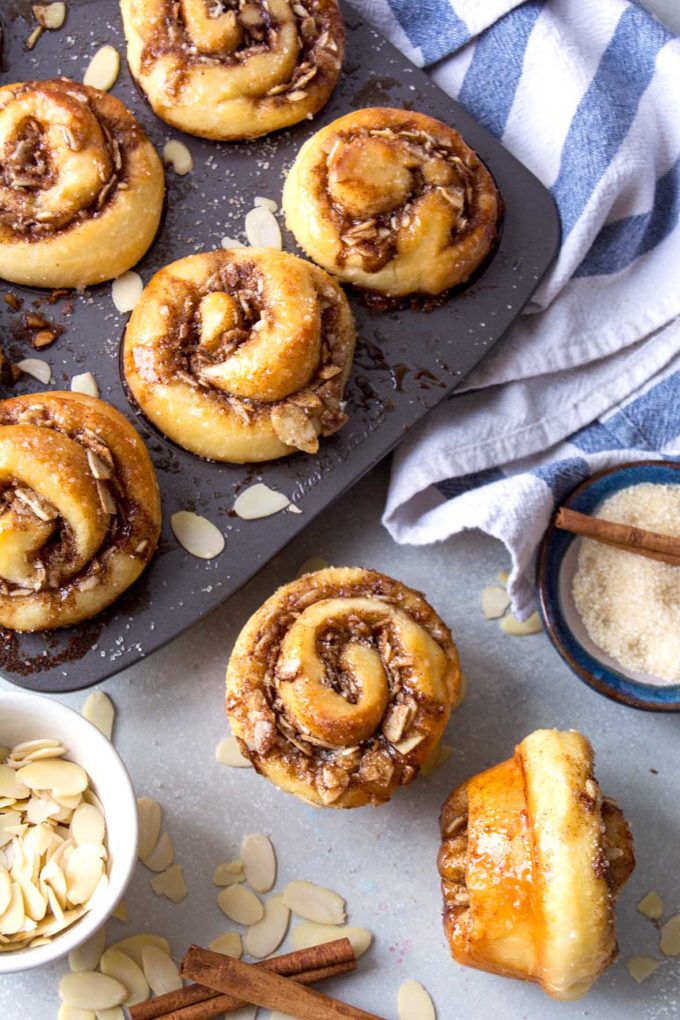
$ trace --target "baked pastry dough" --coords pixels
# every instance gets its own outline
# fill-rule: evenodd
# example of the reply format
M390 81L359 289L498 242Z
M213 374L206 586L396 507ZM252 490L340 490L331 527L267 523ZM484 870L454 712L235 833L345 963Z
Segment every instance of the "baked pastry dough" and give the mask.
M283 201L287 225L306 254L342 281L389 298L418 294L436 296L467 280L489 255L496 242L501 205L491 174L453 128L424 114L395 109L371 108L347 114L324 127L303 145L284 184Z
M297 257L270 249L241 249L193 255L171 264L156 274L147 286L128 323L124 344L124 371L129 387L145 414L166 435L191 452L207 458L238 463L270 460L301 450L312 454L318 450L318 434L333 435L347 420L341 397L350 372L355 341L354 323L346 298L336 283L321 270Z
M159 225L164 197L164 175L160 159L132 115L120 101L107 93L64 79L13 84L0 87L0 278L17 284L50 288L77 288L115 278L133 266L150 247Z
M14 397L0 402L0 625L20 632L50 629L76 624L93 616L117 599L140 575L156 550L160 530L160 498L154 470L141 438L125 418L106 402L87 396L63 391Z
M461 963L506 976L535 981L553 998L565 1000L580 998L615 957L614 903L635 865L631 833L622 813L614 802L604 797L593 775L594 751L586 738L574 731L538 730L520 742L512 758L468 780L449 796L441 816L442 845L438 861L444 896L444 925L454 958Z
M420 594L379 573L359 568L328 568L302 577L276 591L250 619L239 636L228 664L226 705L233 733L255 768L281 788L317 805L347 808L386 802L398 786L410 783L440 739L458 695L461 677L457 651L447 627Z
M344 50L344 27L336 0L257 0L227 4L212 0L121 0L129 67L156 114L166 122L193 135L219 140L237 140L254 138L297 123L316 114L326 104L339 76Z

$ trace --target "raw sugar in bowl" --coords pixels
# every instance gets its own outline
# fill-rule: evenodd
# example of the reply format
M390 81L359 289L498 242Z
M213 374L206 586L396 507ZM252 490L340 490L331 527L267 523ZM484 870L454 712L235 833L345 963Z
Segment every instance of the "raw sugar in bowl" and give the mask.
M11 749L22 743L49 738L60 742L67 752L59 759L34 758L30 772L25 772L26 782L39 788L45 772L43 765L48 761L74 762L80 769L61 769L66 795L63 799L68 802L67 784L82 785L82 768L87 776L89 789L101 806L105 824L104 844L106 849L105 871L109 880L97 888L92 896L90 908L68 926L47 939L38 938L36 945L9 951L6 941L0 955L0 975L38 967L61 958L83 943L106 922L122 897L134 870L137 854L137 814L135 794L124 764L111 743L95 727L76 712L46 697L26 693L0 692L0 746ZM88 874L97 876L96 855L93 850L101 836L101 818L95 803L92 811L83 811L77 824L82 835L76 842L81 857L71 869L72 881L79 884L74 898L87 904L93 879L88 881ZM34 809L39 812L44 802L36 798ZM4 774L5 783L12 783L12 776ZM21 768L14 772L19 783ZM10 808L0 806L0 813ZM31 797L23 797L26 804Z

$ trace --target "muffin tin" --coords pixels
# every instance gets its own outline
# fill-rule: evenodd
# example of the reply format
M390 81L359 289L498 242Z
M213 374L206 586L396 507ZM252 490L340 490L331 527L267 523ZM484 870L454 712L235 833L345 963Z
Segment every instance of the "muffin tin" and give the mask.
M389 452L435 405L449 396L514 322L552 261L559 242L559 221L551 197L533 175L418 69L346 5L347 49L341 82L327 107L313 121L251 143L219 144L183 136L155 118L131 80L124 62L113 91L135 114L160 152L167 139L180 137L193 154L194 170L183 178L167 170L168 193L164 220L157 240L137 268L146 284L155 271L181 256L218 247L224 235L245 241L244 218L259 194L279 201L284 176L300 146L317 128L351 109L378 104L417 109L454 125L489 166L505 202L505 216L500 244L491 262L466 287L430 312L409 309L378 312L350 293L359 338L353 373L347 392L349 421L338 435L323 441L318 456L299 455L263 465L235 466L204 462L186 453L156 432L131 404L122 381L118 354L126 318L114 309L109 283L49 303L48 293L2 284L0 293L12 292L24 302L19 313L0 301L0 332L11 360L37 356L51 364L53 389L68 389L72 376L90 370L96 377L101 396L129 416L144 437L157 470L163 502L164 526L159 553L141 580L105 613L75 629L27 636L0 630L0 672L15 683L38 691L59 692L87 687L135 663L192 625L234 593L315 516ZM125 55L118 5L101 0L71 0L63 29L44 33L30 53L23 46L31 30L30 4L17 1L3 6L3 80L10 81L66 75L80 80L94 52L108 42ZM211 562L195 559L178 546L170 528L170 516L179 509L195 510L215 523L226 535L225 551ZM237 494L258 480L286 494L302 513L283 512L255 521L240 520L231 509ZM58 340L46 350L33 352L23 325L23 314L31 309L65 328ZM23 374L11 393L39 392L45 387ZM292 236L284 231L284 249L297 252Z

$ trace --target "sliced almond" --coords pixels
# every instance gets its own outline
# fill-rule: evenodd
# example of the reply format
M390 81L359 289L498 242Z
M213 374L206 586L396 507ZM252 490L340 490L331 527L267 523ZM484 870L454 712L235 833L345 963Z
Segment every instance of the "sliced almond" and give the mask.
M669 918L661 928L660 949L666 956L676 956L680 955L680 912Z
M503 633L513 636L526 636L538 633L543 629L542 623L538 612L534 612L526 621L518 621L513 615L509 613L502 618L500 622L500 627Z
M18 882L12 882L10 899L6 909L0 917L0 935L12 935L17 933L23 928L25 919L24 902L21 887Z
M638 902L637 907L638 911L647 917L653 920L659 920L663 915L664 909L662 899L656 891L653 890L648 893Z
M29 796L29 787L20 781L15 771L7 765L2 764L0 767L0 797L12 799L12 801L22 799Z
M218 894L217 901L220 908L229 918L237 923L250 926L261 920L264 915L264 909L262 903L254 893L242 885L237 884L225 888Z
M247 883L257 892L264 893L268 892L274 886L276 875L276 859L274 849L268 837L263 834L251 834L244 837L241 847L241 861Z
M661 961L649 957L641 956L635 956L626 961L626 968L631 977L638 983L645 981L660 965Z
M8 908L12 898L12 882L8 869L2 864L0 864L0 917Z
M262 483L256 483L240 493L234 503L233 510L241 519L250 520L266 517L274 514L286 508L290 502L287 496L270 488Z
M100 968L103 973L117 980L125 987L127 994L123 1003L127 1006L132 1006L145 1001L149 996L149 985L141 968L126 954L119 949L110 948L105 951L101 957ZM152 951L153 947L147 947L144 952Z
M59 994L62 1001L69 1005L84 1009L96 1010L109 1008L122 1004L125 1000L127 992L124 986L118 981L106 975L95 972L84 971L67 974L62 980L59 986Z
M138 273L130 270L113 280L111 286L111 294L114 305L119 313L123 314L132 311L142 295L143 289L143 283L141 278Z
M370 946L372 939L371 933L365 929L356 927L329 925L310 922L303 922L294 927L292 933L292 941L293 947L296 951L313 947L343 938L348 938L357 957L363 954Z
M126 1020L125 1015L121 1007L116 1006L109 1009L96 1011L96 1020Z
M68 900L74 907L88 902L93 895L104 872L104 864L99 853L100 848L90 844L74 847L65 863L64 873L66 878Z
M55 797L67 797L75 795L85 790L88 784L88 777L84 770L76 763L59 759L46 759L32 762L18 770L17 775L22 783L32 789L51 790Z
M117 50L109 44L103 46L95 53L86 70L82 82L87 86L107 92L116 82L120 68L120 56Z
M164 938L160 936L152 934L139 934L123 939L110 947L120 950L133 959L136 964L141 968L143 967L142 953L145 947L150 946L154 946L170 955L170 947L168 941Z
M97 1020L97 1015L94 1011L81 1009L80 1008L61 1003L57 1016L57 1020ZM38 940L31 942L31 946L34 946ZM49 939L45 941L49 942Z
M92 805L85 803L78 806L73 815L70 826L72 835L77 845L91 844L102 845L104 841L105 829L105 821L100 811Z
M305 881L292 881L285 887L283 894L283 900L292 912L306 920L321 924L340 925L345 923L345 900L330 889Z
M59 740L51 738L39 738L33 740L20 743L14 746L11 751L11 757L13 761L26 763L30 760L34 760L38 757L59 757L65 753L65 749Z
M161 827L161 808L157 801L150 798L143 797L137 799L139 833L138 856L141 861L151 854L159 840Z
M69 953L69 966L72 972L92 971L97 969L106 945L106 929L104 925L84 943Z
M271 211L263 206L256 206L247 213L245 220L245 231L250 245L255 248L270 248L281 250L283 246L281 230L276 219Z
M177 966L169 955L158 948L153 946L146 946L142 952L142 958L145 978L154 995L161 995L178 990L184 986Z
M262 207L267 209L274 214L278 208L277 202L272 199L262 196L256 196L254 200L254 207Z
M82 716L93 724L107 739L111 740L112 732L115 716L115 708L109 697L103 691L95 691L88 696L82 708Z
M429 994L421 984L413 979L403 983L400 987L398 995L398 1002L399 1020L436 1020L434 1005Z
M193 168L193 157L187 146L182 142L176 139L167 142L164 146L162 155L164 162L170 165L177 175L183 176L189 173Z
M55 2L35 4L31 7L37 22L42 28L50 30L57 30L62 27L66 16L66 4L60 0L55 0Z
M176 538L185 550L198 558L205 559L211 559L219 555L225 547L225 538L221 531L207 518L189 511L178 511L171 516L171 526Z
M234 861L222 863L216 867L213 873L213 883L218 886L228 886L245 881L245 876L241 860L234 860Z
M502 617L510 605L510 597L505 589L501 587L492 585L487 585L482 592L482 608L485 619L496 619Z
M123 900L119 902L119 903L113 911L111 916L123 922L127 922L129 919L129 915L127 902Z
M416 732L413 732L392 745L403 757L407 755L422 743L425 738L424 734Z
M243 768L253 767L250 760L243 755L237 740L232 735L222 740L217 746L215 753L216 760L222 764L230 767Z
M154 849L150 855L142 860L144 865L155 872L160 872L165 870L172 865L174 858L174 848L170 837L166 831L160 837Z
M71 391L91 396L95 398L99 398L99 389L94 375L87 371L86 373L78 374L72 377L70 385Z
M40 359L30 358L26 358L16 363L16 367L22 372L34 378L45 385L49 384L51 380L51 369L48 363Z
M169 899L174 903L178 903L184 899L187 895L188 891L183 878L182 868L180 864L174 864L164 871L154 876L150 882L151 887L157 895L161 895Z
M243 243L237 240L227 236L226 236L221 239L220 245L224 249L240 249L246 247Z
M244 939L245 950L249 955L261 959L266 957L273 953L285 938L289 923L290 911L282 896L274 896L264 903L264 915L262 919L249 927Z
M281 442L289 446L311 454L316 453L320 447L317 432L311 420L303 409L292 403L287 402L279 404L274 404L271 410L271 421L274 431Z
M208 948L213 951L236 959L240 959L243 953L243 949L242 940L240 934L233 932L229 932L217 937L208 944Z

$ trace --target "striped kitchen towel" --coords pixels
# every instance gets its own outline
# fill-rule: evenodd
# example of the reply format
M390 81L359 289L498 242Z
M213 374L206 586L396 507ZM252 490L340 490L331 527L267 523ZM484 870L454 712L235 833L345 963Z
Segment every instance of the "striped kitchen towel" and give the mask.
M396 452L384 523L397 542L436 542L468 528L479 528L504 541L512 557L510 588L514 611L522 617L534 608L533 575L536 548L556 501L592 471L632 457L680 456L680 320L680 154L680 40L638 5L618 0L430 0L425 4L396 0L353 0L365 15L421 66L438 62L432 76L544 182L555 199L563 225L560 255L524 315L505 340L469 378L464 392L445 402Z

